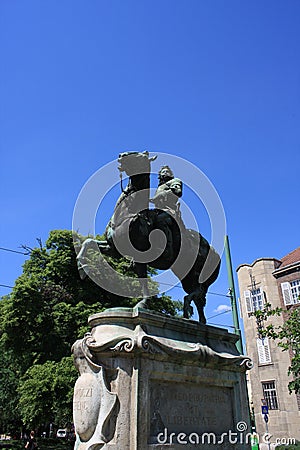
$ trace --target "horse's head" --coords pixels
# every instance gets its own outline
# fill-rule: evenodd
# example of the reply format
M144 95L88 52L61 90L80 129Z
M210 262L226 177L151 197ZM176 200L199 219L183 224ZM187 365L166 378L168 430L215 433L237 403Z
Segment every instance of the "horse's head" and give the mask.
M149 154L148 150L143 152L125 152L120 154L118 160L119 166L118 168L120 172L125 172L129 176L143 174L145 173L150 174L150 166L151 162L155 160L158 156L150 157L149 159Z

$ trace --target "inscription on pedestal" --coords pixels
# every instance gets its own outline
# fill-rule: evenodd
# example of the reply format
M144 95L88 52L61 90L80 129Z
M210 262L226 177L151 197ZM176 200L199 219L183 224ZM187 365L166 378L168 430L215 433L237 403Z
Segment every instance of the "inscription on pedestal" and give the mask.
M205 384L201 385L194 385L191 383L180 383L160 381L152 381L150 388L150 424L149 437L152 442L154 437L166 428L168 433L199 433L210 432L220 434L233 428L233 389L228 387L214 386Z
M74 393L74 399L79 399L73 401L73 406L74 410L87 411L89 407L90 399L93 395L93 391L92 388L78 388Z

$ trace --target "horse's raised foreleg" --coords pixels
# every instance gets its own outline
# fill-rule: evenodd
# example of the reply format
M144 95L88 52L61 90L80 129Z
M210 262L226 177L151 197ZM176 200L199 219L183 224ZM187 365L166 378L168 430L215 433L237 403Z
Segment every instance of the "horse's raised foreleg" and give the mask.
M80 277L83 281L87 276L87 271L88 265L86 262L86 255L88 248L88 247L91 243L92 239L88 238L82 243L81 248L78 254L77 255L77 265Z
M80 277L83 281L88 275L89 271L91 265L87 256L88 250L95 250L105 254L109 253L110 247L107 241L101 241L90 238L87 238L82 244L81 248L77 256L77 264L79 272Z

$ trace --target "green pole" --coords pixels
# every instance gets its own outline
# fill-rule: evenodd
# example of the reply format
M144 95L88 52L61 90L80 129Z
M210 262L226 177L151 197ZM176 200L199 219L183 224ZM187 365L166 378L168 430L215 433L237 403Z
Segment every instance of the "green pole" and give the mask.
M236 344L238 350L242 355L243 351L242 338L241 331L239 325L238 313L237 308L237 303L235 290L233 273L229 242L228 236L226 234L225 239L225 245L226 263L228 276L229 288L229 296L230 294L232 312L234 329L239 338Z

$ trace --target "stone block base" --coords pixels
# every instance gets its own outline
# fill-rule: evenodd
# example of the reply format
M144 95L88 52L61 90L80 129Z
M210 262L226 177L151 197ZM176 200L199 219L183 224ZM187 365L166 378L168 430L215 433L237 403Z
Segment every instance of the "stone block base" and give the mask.
M204 325L184 319L171 318L145 310L125 308L109 310L89 317L91 332L73 346L75 364L80 374L74 389L74 421L77 435L76 450L109 450L218 449L250 449L250 431L245 376L245 370L251 366L250 358L238 354L235 346L236 336L222 329Z

